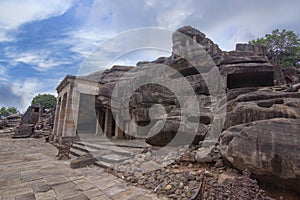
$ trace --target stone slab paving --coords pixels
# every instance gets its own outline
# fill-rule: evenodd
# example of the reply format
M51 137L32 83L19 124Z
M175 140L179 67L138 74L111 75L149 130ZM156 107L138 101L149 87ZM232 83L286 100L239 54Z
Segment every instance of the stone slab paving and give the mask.
M120 179L108 173L104 172L101 168L94 166L73 170L69 166L71 160L57 160L56 156L57 151L55 147L48 143L44 143L44 139L22 139L0 138L0 200L83 200L87 199L96 200L143 200L168 199L164 197L160 197L151 191L132 186Z

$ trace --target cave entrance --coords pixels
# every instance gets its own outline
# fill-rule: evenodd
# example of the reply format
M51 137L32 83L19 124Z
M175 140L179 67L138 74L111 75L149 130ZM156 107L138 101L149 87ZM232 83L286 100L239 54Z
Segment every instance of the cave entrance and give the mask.
M274 79L273 72L242 72L244 73L233 74L229 74L227 77L227 88L231 89L238 88L254 87L258 87L273 86L274 84Z

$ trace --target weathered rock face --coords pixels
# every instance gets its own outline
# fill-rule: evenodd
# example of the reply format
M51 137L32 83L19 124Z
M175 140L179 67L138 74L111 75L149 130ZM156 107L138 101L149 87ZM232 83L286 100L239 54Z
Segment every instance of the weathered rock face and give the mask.
M249 88L249 90L240 89L230 90L228 93L227 114L223 132L220 138L220 147L223 158L234 167L240 170L248 168L259 180L274 184L284 188L297 190L299 186L300 159L299 155L300 119L300 93L296 85L288 86L260 88Z
M190 26L185 26L183 27L178 29L173 35L173 49L183 45L184 44L179 43L178 39L177 38L179 34L176 32L178 32L187 36L195 40L195 42L196 42L204 46L209 54L213 57L211 58L215 58L224 54L224 52L220 49L218 45L208 38L206 38L205 34L194 28Z
M227 107L227 114L226 118L225 129L237 125L260 120L276 118L290 118L294 119L296 118L300 118L300 92L262 91L255 91L249 93L240 95L235 99L228 102Z
M241 170L248 168L261 180L265 180L286 188L291 188L297 191L300 186L300 136L300 119L295 119L276 118L268 120L262 120L234 126L223 132L220 139L220 147L222 156L231 164L235 167Z
M122 76L132 69L134 67L128 66L115 66L110 69L108 69L98 74L99 80L102 84L102 86L99 91L98 99L101 103L103 105L110 107L110 103L113 90L118 81L122 80Z

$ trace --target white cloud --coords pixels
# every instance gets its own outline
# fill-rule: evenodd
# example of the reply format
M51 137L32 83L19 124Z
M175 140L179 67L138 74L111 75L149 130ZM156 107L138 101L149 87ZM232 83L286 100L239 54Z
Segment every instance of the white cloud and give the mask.
M168 28L175 29L182 25L184 20L185 20L192 15L195 11L193 7L190 3L192 1L177 1L177 2L165 1L165 5L161 6L162 1L157 1L155 5L152 5L153 8L154 6L158 8L157 17L157 22L159 27L163 27ZM170 3L166 5L166 2Z
M19 111L25 111L25 110L31 103L32 98L36 95L37 95L38 91L42 88L42 84L37 81L39 80L32 78L28 79L27 78L24 82L16 81L11 84L11 90L13 94L20 97L21 99L21 105L16 106L21 110Z
M52 57L51 51L47 51L41 50L37 52L30 52L20 53L16 52L13 48L8 48L6 51L6 55L10 60L10 64L14 66L19 62L21 62L32 66L35 70L40 71L46 71L51 69L62 65L70 64L73 63L69 60L57 59L53 56Z
M69 49L73 52L75 52L85 57L89 55L95 47L96 47L100 44L107 39L112 37L114 35L113 33L109 33L109 31L104 32L97 29L93 29L86 27L75 31L69 32L69 39L64 40L59 42L62 43L73 46Z
M6 68L2 65L0 65L0 75L4 75L6 71Z
M184 21L182 25L185 24L192 25L204 32L223 48L225 50L232 50L236 42L246 42L252 39L263 36L267 33L270 33L274 28L284 29L282 28L292 29L296 32L300 33L300 14L298 10L299 5L299 1L295 0L284 1L274 0L270 5L270 1L234 1L230 0L228 1L209 1L203 4L199 1L193 1L193 5L195 12Z
M1 65L0 66L0 81L7 81L7 68L5 66Z
M8 32L17 28L21 25L25 23L31 22L33 21L46 19L55 16L59 16L65 12L71 7L75 0L63 0L65 1L57 0L42 0L44 1L36 0L21 0L23 1L15 0L1 0L0 5L0 42L7 41L11 41L12 37L8 33Z
M30 22L35 20L39 20L46 19L50 17L57 16L62 14L69 9L73 2L72 0L63 0L65 1L57 0L47 0L43 1L35 0L21 0L23 1L15 0L2 0L0 4L0 27L5 30L8 30L16 28L20 25L24 23Z
M5 33L7 32L1 32L1 28L0 31L0 42L9 42L15 40L10 36Z
M84 57L90 54L95 47L104 41L122 32L137 28L150 27L159 27L168 28L174 30L185 25L192 25L209 36L225 50L232 50L236 42L245 42L256 37L262 36L278 26L294 23L299 24L299 13L296 5L299 4L297 0L284 2L278 0L274 0L271 6L269 2L254 1L240 2L232 0L226 1L201 1L197 0L175 1L165 1L155 0L137 1L131 0L125 1L97 0L88 9L86 5L82 6L78 6L77 15L80 17L84 16L83 25L76 30L71 31L69 34L70 38L63 42L72 46L71 51L78 53ZM289 10L289 12L282 13L282 10ZM121 41L126 44L127 40Z
M108 68L115 64L135 65L139 61L150 61L162 56L169 56L172 48L171 43L172 34L173 32L167 29L159 28L140 28L127 31L121 33L100 44L84 61L80 68L78 74L82 75L93 72L103 69Z
M5 80L1 81L1 76L0 78L0 107L4 106L7 107L15 107L19 110L24 113L25 112L27 108L31 103L32 98L36 95L45 93L50 94L57 95L55 90L54 89L61 80L59 79L61 78L46 79L28 78L24 80L11 80L9 81Z

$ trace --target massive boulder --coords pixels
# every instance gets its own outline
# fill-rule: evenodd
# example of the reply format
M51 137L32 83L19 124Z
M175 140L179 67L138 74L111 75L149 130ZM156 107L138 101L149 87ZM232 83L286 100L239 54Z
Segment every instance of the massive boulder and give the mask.
M300 93L296 91L292 91L288 86L276 87L237 89L232 90L228 93L230 101L227 104L227 111L226 120L222 134L219 140L221 153L222 157L232 166L240 170L248 169L256 176L258 180L276 184L286 189L291 188L295 190L299 185L300 159L299 155L300 121Z
M274 184L288 189L289 188L299 192L300 184L300 133L300 119L273 118L273 119L256 121L235 126L232 127L223 132L220 138L220 148L223 158L234 167L240 170L249 169L259 180Z

